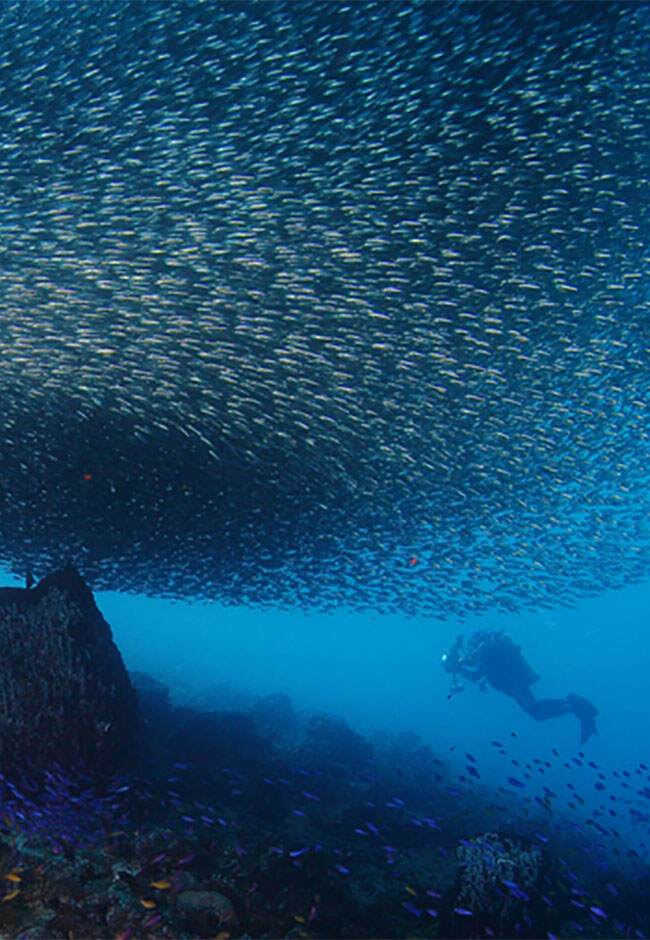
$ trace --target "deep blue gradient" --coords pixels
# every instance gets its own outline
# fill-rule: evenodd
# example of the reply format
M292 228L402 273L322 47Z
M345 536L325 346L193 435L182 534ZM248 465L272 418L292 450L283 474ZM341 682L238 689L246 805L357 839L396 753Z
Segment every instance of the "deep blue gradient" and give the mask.
M554 746L567 754L579 751L577 725L572 715L544 723L536 723L511 701L492 690L483 692L469 685L463 693L448 701L449 679L440 666L440 658L458 633L489 627L503 628L520 644L527 658L542 677L535 688L538 695L562 696L572 691L590 698L599 708L599 735L588 742L585 749L591 759L612 769L650 758L646 721L650 710L650 640L648 636L649 585L640 585L594 598L573 609L455 623L347 613L323 616L174 603L103 593L97 597L129 668L145 670L164 679L185 696L200 695L213 683L228 683L235 689L257 694L287 692L298 709L322 710L339 715L362 731L415 731L437 750L467 750L486 759L492 752L489 741L515 731L522 757L545 754Z
M633 771L641 761L650 764L647 727L650 705L648 615L650 588L646 583L592 599L575 608L456 623L348 613L306 616L300 613L262 611L164 601L112 593L99 593L96 600L112 628L128 669L144 671L168 683L176 701L207 707L246 705L251 696L287 692L298 711L325 712L339 716L361 732L414 732L462 773L468 751L477 758L482 784L498 788L514 770L509 760L549 759L553 766L529 793L539 793L542 782L566 796L567 783L572 783L586 803L575 818L580 819L604 797L594 790L594 770L564 763L581 751L605 773ZM458 633L489 627L505 629L522 647L523 653L542 677L534 688L539 697L565 696L570 690L588 697L599 709L599 734L581 748L573 715L537 724L512 701L490 689L483 692L471 685L448 701L450 682L440 665L440 658ZM650 812L649 801L637 795L636 788L616 792L641 812ZM626 831L631 842L642 850L648 824ZM494 739L507 742L508 758L499 755L489 742Z

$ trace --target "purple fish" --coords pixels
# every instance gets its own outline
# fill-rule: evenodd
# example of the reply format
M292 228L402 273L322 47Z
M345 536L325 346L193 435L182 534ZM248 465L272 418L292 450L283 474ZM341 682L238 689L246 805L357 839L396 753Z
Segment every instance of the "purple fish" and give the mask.
M418 917L421 917L422 911L409 901L403 901L402 905L404 909Z
M466 908L460 907L456 907L452 910L457 914L461 916L473 916L473 912Z
M335 867L338 872L343 875L348 875L350 870L346 867L338 863Z

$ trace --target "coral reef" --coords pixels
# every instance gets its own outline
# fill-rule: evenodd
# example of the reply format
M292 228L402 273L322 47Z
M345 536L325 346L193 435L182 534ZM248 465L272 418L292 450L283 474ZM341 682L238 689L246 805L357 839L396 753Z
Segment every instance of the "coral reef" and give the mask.
M69 774L50 773L45 793L35 794L25 779L18 785L0 777L0 902L0 937L10 940L67 940L71 937L122 940L150 937L178 940L254 938L426 938L513 937L530 940L546 936L608 938L644 937L650 920L647 867L636 858L627 867L612 849L607 868L595 863L601 837L557 823L546 828L521 813L517 829L511 822L516 799L499 809L490 793L449 783L451 768L414 736L378 736L370 759L342 763L343 754L364 757L363 738L342 722L305 714L297 732L306 749L276 742L261 748L255 721L232 711L203 714L167 705L164 686L143 675L134 677L140 687L157 693L141 701L151 756L144 770L119 775L99 788ZM178 745L187 734L194 761L183 759ZM275 714L275 702L261 700L255 712Z
M460 882L457 898L459 905L469 907L473 912L488 911L497 911L502 914L516 906L518 901L530 900L526 890L532 888L539 877L542 861L542 853L537 846L525 846L521 841L501 836L491 831L469 839L463 839L457 849L457 855L460 865Z

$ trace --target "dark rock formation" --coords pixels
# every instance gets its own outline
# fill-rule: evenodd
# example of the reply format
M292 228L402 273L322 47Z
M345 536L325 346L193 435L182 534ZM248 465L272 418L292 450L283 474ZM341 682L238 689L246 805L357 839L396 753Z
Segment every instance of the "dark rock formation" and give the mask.
M81 768L94 775L104 775L128 764L135 756L139 727L137 700L110 629L97 607L90 589L73 566L46 577L31 589L9 588L0 589L0 765L3 772L30 767L35 770L46 769L56 762L67 768Z
M190 929L204 936L214 932L222 926L238 927L237 918L232 904L228 898L216 891L196 890L187 890L180 893L177 898L177 908L186 926Z

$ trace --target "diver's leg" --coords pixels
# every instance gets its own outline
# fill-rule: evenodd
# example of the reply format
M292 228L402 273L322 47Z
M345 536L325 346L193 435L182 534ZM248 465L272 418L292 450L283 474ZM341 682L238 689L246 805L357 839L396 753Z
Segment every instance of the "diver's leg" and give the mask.
M548 699L536 700L529 687L513 696L519 705L536 720L541 721L557 717L574 711L568 699L569 698L557 699Z
M584 743L590 737L597 732L595 720L598 710L589 701L584 698L571 693L567 697L567 701L571 710L579 719L581 726L581 743Z

